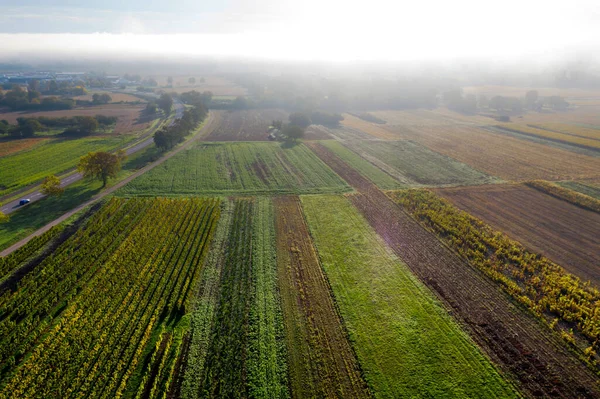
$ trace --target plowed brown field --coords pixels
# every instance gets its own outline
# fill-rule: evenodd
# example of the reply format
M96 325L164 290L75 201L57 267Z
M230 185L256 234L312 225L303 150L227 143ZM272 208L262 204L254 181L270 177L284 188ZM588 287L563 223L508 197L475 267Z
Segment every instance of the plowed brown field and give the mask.
M382 192L328 150L316 143L310 147L337 173L355 187L360 193L349 197L373 227L392 249L411 269L452 311L453 315L465 326L472 337L480 346L504 371L512 373L520 383L521 387L528 395L538 397L595 398L600 395L594 374L564 347L560 339L543 326L530 314L513 304L507 295L500 291L496 285L439 242L435 236L424 229L411 217L397 206Z
M497 176L507 180L523 181L540 179L545 180L570 180L590 178L600 176L600 158L591 157L552 147L482 130L476 127L464 125L440 126L417 127L393 126L386 127L406 138L414 140L428 147L433 150L468 164L493 176Z
M521 185L502 185L436 190L440 194L460 208L481 219L495 228L504 232L533 251L544 255L574 274L585 280L591 280L600 288L600 214L584 209L531 188Z
M268 128L273 120L281 120L286 121L289 115L284 111L276 109L268 109L266 110L252 110L232 111L223 113L223 120L219 126L209 136L204 139L207 141L268 141Z
M31 139L26 139L4 140L0 141L0 157L8 155L24 150L26 150L38 144L42 143L49 139L41 138L29 138Z
M363 380L356 360L333 300L329 285L324 275L315 250L303 215L298 197L279 197L274 199L276 218L278 279L281 296L288 356L291 389L293 398L333 397L354 398L370 397L366 384Z

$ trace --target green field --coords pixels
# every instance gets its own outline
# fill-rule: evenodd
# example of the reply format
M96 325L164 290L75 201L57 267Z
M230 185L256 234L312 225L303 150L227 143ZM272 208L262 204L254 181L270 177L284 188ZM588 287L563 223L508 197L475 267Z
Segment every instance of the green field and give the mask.
M370 180L380 188L392 190L393 189L406 188L408 185L400 183L400 182L351 150L338 141L327 140L319 142L334 153L364 176Z
M387 141L350 141L345 144L355 152L393 176L402 183L412 186L465 185L489 183L495 181L495 179L474 169L467 165L433 151L417 143L410 141L397 141L393 142Z
M278 143L201 143L175 156L164 163L136 179L118 192L125 196L180 195L242 195L286 193L336 193L349 191L349 187L311 151L301 143L287 148Z
M133 136L126 136L122 137L96 137L73 139L61 139L51 140L31 149L0 158L0 197L13 191L39 181L49 175L60 173L75 167L80 157L92 151L109 151L123 146L136 137Z
M392 253L382 242L346 198L328 196L303 196L302 201L305 213L321 259L369 386L377 397L420 397L466 398L518 397L511 386L506 383L488 360L427 290Z

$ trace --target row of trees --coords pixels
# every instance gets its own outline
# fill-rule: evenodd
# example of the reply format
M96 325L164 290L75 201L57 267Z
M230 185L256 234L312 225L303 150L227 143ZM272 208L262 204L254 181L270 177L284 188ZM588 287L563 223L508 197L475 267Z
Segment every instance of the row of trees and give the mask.
M538 92L535 90L528 91L523 98L496 95L489 99L484 94L477 97L473 94L463 94L462 89L455 89L443 93L443 103L450 109L464 113L476 113L479 108L486 108L495 110L501 113L520 113L527 109L531 110L540 111L545 107L562 112L568 108L569 103L559 96L540 97Z
M19 86L16 86L11 90L4 92L0 91L0 105L8 107L14 110L53 110L72 109L75 105L75 101L52 96L42 98L40 92L31 90L26 91Z
M38 132L42 132L58 128L65 128L63 135L88 135L93 133L100 129L106 130L110 126L116 124L118 117L100 115L93 116L81 116L52 118L48 117L26 118L21 117L17 119L17 125L11 125L5 120L0 121L0 134L7 134L14 138L27 138L32 137Z
M166 126L162 128L154 134L154 141L157 147L164 151L168 150L184 140L185 136L191 133L197 126L200 123L204 120L208 113L208 109L204 102L199 100L196 102L190 103L193 107L185 110L181 119L177 119L171 126ZM158 105L161 106L160 102Z

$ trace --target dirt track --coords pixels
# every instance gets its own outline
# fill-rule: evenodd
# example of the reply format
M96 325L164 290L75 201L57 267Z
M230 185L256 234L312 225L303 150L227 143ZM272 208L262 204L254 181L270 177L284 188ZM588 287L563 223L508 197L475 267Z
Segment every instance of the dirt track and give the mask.
M533 251L544 255L569 271L585 280L590 280L600 288L600 214L580 208L567 202L522 185L501 185L437 190L437 192L462 209L483 220L496 229L501 230Z
M529 313L513 304L507 295L483 275L439 242L435 236L427 231L372 184L320 144L310 145L321 159L360 192L350 197L352 201L367 219L371 225L393 250L428 287L447 305L451 312L465 327L474 340L502 369L515 377L526 394L533 397L590 398L600 397L596 379L592 372L566 349L560 339L535 320Z
M276 197L274 201L276 213L278 278L284 316L292 397L297 398L328 397L363 398L370 396L366 384L361 377L357 362L332 298L329 285L324 275L306 223L304 219L298 197Z

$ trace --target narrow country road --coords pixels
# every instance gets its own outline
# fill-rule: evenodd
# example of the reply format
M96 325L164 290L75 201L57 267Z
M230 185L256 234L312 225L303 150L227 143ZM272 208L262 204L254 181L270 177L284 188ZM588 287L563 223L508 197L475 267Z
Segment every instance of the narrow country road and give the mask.
M19 202L21 198L25 198L29 199L31 204L45 197L41 192L39 188L40 184L38 184L36 190L27 194L25 194L21 197L7 203L0 207L0 211L7 215L20 209L26 207L26 205L20 207ZM140 142L126 149L125 151L128 156L144 149L153 144L153 134L160 127L156 127L149 133L148 133L146 138ZM69 175L61 179L61 187L66 187L82 179L83 177L80 173L76 172ZM183 112L185 108L179 100L174 100L175 119L169 124L171 125L178 119L179 119L183 116Z
M88 206L98 201L122 187L137 177L159 165L180 152L187 148L196 141L212 131L219 123L221 117L218 112L211 111L208 116L201 130L193 137L178 148L144 167L120 182L96 195L89 200L66 213L60 217L34 232L30 235L9 247L0 253L1 257L7 256L27 243L30 239L47 231L52 227L66 220L76 213Z

